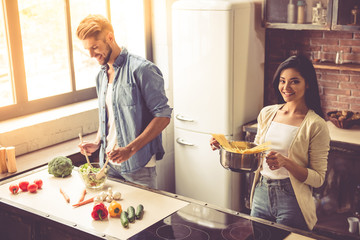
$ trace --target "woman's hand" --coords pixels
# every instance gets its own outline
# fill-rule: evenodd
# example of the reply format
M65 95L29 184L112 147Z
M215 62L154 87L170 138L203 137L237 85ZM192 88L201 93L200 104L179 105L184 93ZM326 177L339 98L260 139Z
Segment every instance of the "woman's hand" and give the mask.
M220 145L218 141L214 138L211 138L210 141L210 145L213 151L216 150L220 149Z
M275 170L281 168L281 167L285 167L288 160L288 158L287 158L281 154L275 151L270 151L266 156L266 161L269 166L269 167L271 170Z

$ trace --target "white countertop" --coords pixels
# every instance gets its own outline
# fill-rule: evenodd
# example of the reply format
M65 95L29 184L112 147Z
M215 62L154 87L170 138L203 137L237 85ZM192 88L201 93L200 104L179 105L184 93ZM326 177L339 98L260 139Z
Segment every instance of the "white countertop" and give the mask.
M356 144L360 145L360 126L355 125L350 129L342 129L335 126L332 122L328 121L327 124L329 129L330 135L332 141L336 141L349 143Z
M121 205L123 210L126 210L129 206L133 206L136 210L137 205L141 203L144 207L144 214L143 219L131 223L127 229L122 227L119 218L113 218L109 216L106 220L100 221L96 221L92 219L91 214L94 203L90 203L86 205L76 208L72 207L79 199L84 186L76 169L74 169L71 175L65 178L57 178L49 174L46 166L28 173L3 181L0 187L1 199L6 199L27 209L40 214L47 214L50 219L62 221L75 224L81 229L92 232L103 234L121 239L127 239L155 223L189 204L188 202L177 199L147 190L135 187L108 179L102 190L88 190L85 199L91 198L110 187L115 191L120 191L122 194L122 199L118 201ZM42 179L44 184L42 188L35 193L23 192L20 190L18 194L11 194L8 188L12 183L18 184L22 179L33 183L34 179ZM59 191L60 187L65 191L70 198L70 203L67 203ZM104 202L107 208L110 203Z

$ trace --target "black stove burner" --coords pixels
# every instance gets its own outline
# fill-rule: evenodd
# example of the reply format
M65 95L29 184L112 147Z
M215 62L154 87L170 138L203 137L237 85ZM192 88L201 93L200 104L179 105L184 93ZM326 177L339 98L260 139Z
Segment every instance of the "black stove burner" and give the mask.
M243 218L198 205L190 204L189 205L175 213L145 229L145 230L130 238L130 240L278 240L282 239L290 233L288 232L274 227L259 223Z
M242 220L242 221L232 224L228 225L226 229L222 230L222 235L223 239L228 240L245 240L252 239L252 235L253 235L252 229L251 222L247 220L247 221Z
M163 225L157 228L156 230L156 234L160 239L173 240L193 239L202 240L209 240L210 238L209 234L206 232L196 228L190 227L186 225L182 224L173 224L171 225Z
M172 225L163 225L157 228L156 231L156 235L164 239L180 239L178 240L184 239L191 235L191 231L190 227L187 226L182 224L176 224Z

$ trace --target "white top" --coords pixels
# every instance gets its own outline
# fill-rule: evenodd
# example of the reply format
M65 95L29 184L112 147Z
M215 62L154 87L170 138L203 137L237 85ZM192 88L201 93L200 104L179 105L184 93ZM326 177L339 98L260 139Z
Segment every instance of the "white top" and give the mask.
M287 157L288 155L288 151L289 147L295 136L299 128L300 127L280 123L272 121L270 126L266 134L265 138L265 142L270 141L271 143L271 150L276 151L283 155ZM263 164L263 168L260 173L266 178L275 179L284 179L289 177L289 173L284 167L274 170L270 170L270 169L264 158Z
M108 127L108 134L106 138L107 142L106 153L110 152L113 148L113 147L117 145L116 132L114 117L114 114L112 106L112 88L113 84L111 83L109 83L106 95L106 105L108 116L107 129Z
M115 127L114 114L112 106L112 88L113 84L112 83L108 83L108 87L106 95L106 105L108 116L107 129L108 127L108 134L106 138L107 142L106 153L110 152L113 148L115 146L117 146L116 129ZM156 159L154 154L152 157L145 167L152 167L156 166ZM116 165L121 165L121 163L117 163L110 161L109 160L109 164Z

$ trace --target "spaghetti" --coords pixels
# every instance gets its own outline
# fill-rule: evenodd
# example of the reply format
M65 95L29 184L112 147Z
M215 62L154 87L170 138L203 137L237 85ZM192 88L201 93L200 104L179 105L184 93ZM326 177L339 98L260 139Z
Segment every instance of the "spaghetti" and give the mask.
M266 142L251 148L248 148L248 144L247 142L239 141L235 141L229 142L223 134L212 134L212 135L219 143L223 149L230 152L244 154L252 154L256 153L263 152L270 149L269 144L270 146L271 142Z

